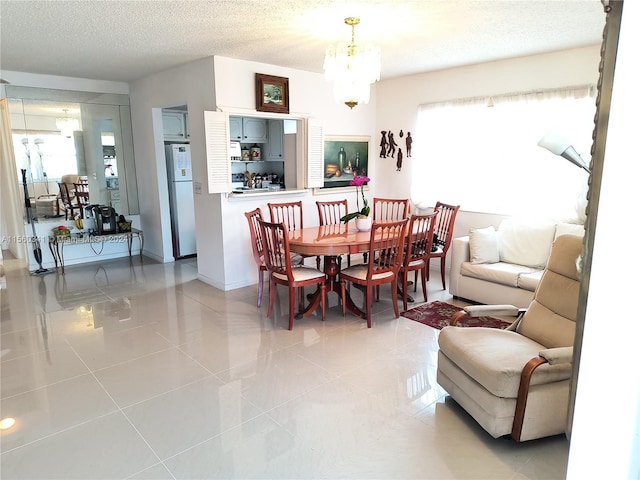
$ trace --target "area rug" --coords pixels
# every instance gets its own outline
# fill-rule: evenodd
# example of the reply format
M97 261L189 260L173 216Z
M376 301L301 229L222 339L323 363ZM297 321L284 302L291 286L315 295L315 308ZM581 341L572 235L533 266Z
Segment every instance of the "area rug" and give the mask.
M461 310L461 307L438 301L433 301L408 310L400 313L402 316L437 329L441 329L449 324L450 320L455 313ZM480 317L466 317L457 324L461 327L486 327L503 329L510 325L510 323L493 317L485 316Z

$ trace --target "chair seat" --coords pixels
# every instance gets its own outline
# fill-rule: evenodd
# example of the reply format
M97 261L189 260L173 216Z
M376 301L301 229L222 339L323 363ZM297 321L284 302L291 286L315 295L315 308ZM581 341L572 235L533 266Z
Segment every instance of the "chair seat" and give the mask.
M417 259L409 262L409 263L406 267L410 268L411 269L424 267L427 263L422 259ZM405 268L404 266L400 268Z
M325 276L324 272L322 272L314 268L300 265L292 267L292 271L294 278L295 282L309 280L317 278L324 278ZM274 272L273 276L282 280L287 280L287 276L279 273Z
M453 363L495 396L505 398L517 398L521 373L524 365L546 347L514 331L478 327L464 328L450 326L442 329L438 341L441 352ZM571 374L571 364L550 365L546 364L536 369L530 385L541 385L568 379Z
M341 271L340 275L344 277L348 277L356 279L363 281L366 281L368 269L367 265L358 265L347 268ZM380 274L374 274L372 277L373 280L377 280L391 277L395 276L393 272L387 272Z

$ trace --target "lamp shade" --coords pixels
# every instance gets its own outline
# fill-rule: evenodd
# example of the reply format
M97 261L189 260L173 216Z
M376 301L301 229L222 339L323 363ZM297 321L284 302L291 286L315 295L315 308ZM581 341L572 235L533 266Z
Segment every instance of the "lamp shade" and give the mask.
M589 173L591 173L584 161L566 137L555 133L548 133L542 137L538 143L539 146L548 150L555 154L560 156L566 159L575 165L583 169Z
M351 44L342 44L327 47L324 63L325 78L334 83L334 97L337 102L344 103L351 108L361 103L368 103L370 96L370 85L379 80L381 67L380 50L376 47L369 45L356 45L355 40L355 26L361 21L356 17L347 17L344 22L352 28Z
M73 135L73 132L80 129L79 121L75 118L70 118L68 115L68 109L62 109L65 115L64 117L56 118L56 128L62 133L60 134L66 137L69 138Z

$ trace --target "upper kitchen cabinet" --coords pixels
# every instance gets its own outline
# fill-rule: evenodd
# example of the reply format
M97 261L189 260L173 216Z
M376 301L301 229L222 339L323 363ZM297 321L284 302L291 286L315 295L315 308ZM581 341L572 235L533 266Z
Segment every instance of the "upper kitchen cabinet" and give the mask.
M173 141L184 142L189 141L189 136L186 112L177 110L163 109L162 114L164 138L165 141Z
M273 161L280 161L284 160L284 145L283 141L284 129L283 120L269 119L268 122L268 139L266 156L266 160Z
M230 141L238 141L242 143L267 143L268 139L268 133L267 120L262 118L244 117L229 117Z

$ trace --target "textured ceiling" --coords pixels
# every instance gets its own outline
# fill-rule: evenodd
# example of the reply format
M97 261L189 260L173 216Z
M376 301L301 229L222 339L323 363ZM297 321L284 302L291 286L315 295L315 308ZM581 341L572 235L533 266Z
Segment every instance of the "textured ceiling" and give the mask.
M377 0L361 1L301 0L123 1L115 0L53 1L0 0L0 69L5 70L127 82L196 59L217 55L260 62L322 73L323 55L328 44L350 39L350 29L342 22L346 16L359 16L362 22L356 29L356 43L374 42L382 50L382 79L507 58L597 44L601 42L605 18L600 0Z

